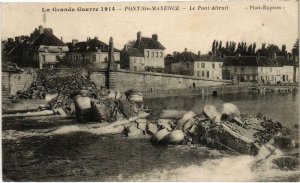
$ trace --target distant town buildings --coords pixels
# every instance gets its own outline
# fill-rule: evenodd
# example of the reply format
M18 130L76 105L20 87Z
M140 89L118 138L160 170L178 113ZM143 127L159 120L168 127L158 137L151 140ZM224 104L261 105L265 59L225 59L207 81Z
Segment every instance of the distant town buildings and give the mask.
M201 54L200 51L196 54L186 49L182 52L173 52L173 54L165 54L165 47L159 42L158 35L154 34L150 37L142 37L142 32L137 32L136 39L126 44L122 50L115 49L112 36L107 44L96 37L92 38L88 37L86 41L79 41L74 39L69 43L64 43L62 37L60 39L54 35L52 29L39 26L28 36L24 35L2 41L2 62L13 63L23 67L49 68L56 67L83 67L95 70L106 70L125 69L134 72L161 72L173 74L187 75L214 80L222 79L243 82L256 82L266 84L286 83L299 82L299 42L297 40L293 47L291 53L287 52L285 44L280 49L277 45L262 43L262 47L256 50L256 43L248 45L244 42L236 43L228 40L224 45L221 41L214 40L212 44L212 50L207 54Z
M141 31L137 33L137 38L134 43L134 44L129 47L125 44L122 55L122 59L124 63L124 67L126 68L126 66L129 70L136 71L163 71L165 66L164 61L164 52L165 48L158 40L158 36L157 34L153 34L151 38L147 37L142 37Z
M281 82L286 83L290 83L294 82L294 65L292 61L285 57L274 57L270 58L265 56L242 56L238 55L236 56L231 56L225 57L223 67L224 79L231 79L242 82L257 82L267 84L273 84Z

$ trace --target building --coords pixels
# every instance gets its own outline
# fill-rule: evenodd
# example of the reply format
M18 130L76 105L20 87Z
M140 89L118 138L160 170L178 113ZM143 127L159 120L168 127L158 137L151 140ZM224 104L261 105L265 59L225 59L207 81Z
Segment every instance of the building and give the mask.
M287 58L281 57L276 58L276 57L272 58L264 56L242 56L238 55L236 56L231 56L225 57L223 67L223 73L229 73L229 77L223 78L224 79L232 79L237 81L246 82L257 82L267 84L273 84L281 82L285 83L289 83L293 82L293 77L294 73L293 70L294 68L291 62Z
M24 45L23 56L23 65L29 66L38 67L41 69L46 66L52 67L63 62L65 58L66 53L69 51L68 47L63 41L59 39L53 34L53 30L50 28L43 28L43 26L39 26L39 28L34 31L31 35L29 41Z
M219 58L221 57L217 57L206 55L202 55L204 56L200 56L199 59L195 61L194 62L194 76L203 77L213 79L222 79L222 71L223 59ZM198 54L200 55L200 53Z
M95 39L87 38L87 41L79 42L76 40L72 40L72 43L68 43L69 51L67 54L67 58L66 62L68 66L69 65L76 67L82 67L87 65L91 65L93 68L98 69L106 69L108 68L110 49L109 45L99 40L98 37L93 38ZM113 57L114 61L119 62L120 60L120 50L113 48ZM113 44L113 40L114 39L110 38L110 44Z
M136 48L128 48L127 44L126 46L125 44L123 51L122 49L121 57L125 60L122 60L122 63L127 63L130 65L123 65L123 68L126 68L132 71L145 71L145 58L143 53L141 52Z
M165 48L158 40L158 36L157 34L153 34L151 38L146 37L142 37L141 32L138 32L136 41L131 45L130 46L126 45L122 51L122 62L123 66L121 68L138 71L147 71L164 72L164 66L165 68L164 59L164 52Z
M17 36L19 37L15 37L15 39L12 38L8 38L7 41L2 41L2 62L8 62L15 63L20 66L23 66L23 51L29 39L29 36Z
M166 69L169 73L175 74L188 75L212 79L222 79L222 70L223 60L220 58L215 56L205 55L201 55L199 51L198 54L189 51L188 52L186 48L185 51L181 53L177 52L174 52L173 55L167 55L165 59L166 67L165 65Z

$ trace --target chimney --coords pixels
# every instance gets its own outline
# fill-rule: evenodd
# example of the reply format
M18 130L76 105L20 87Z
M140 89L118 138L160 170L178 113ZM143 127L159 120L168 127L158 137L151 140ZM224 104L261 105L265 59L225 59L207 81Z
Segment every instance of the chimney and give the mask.
M186 48L183 50L186 52L189 50Z
M141 41L141 32L139 32L141 31L137 32L137 40L139 44Z
M43 31L51 35L53 34L53 32L52 28L47 28Z
M79 41L77 39L72 39L72 44L73 46Z
M124 50L127 51L128 49L128 45L126 43L124 46Z
M152 37L154 39L157 41L158 39L158 35L157 34L153 34Z
M20 43L20 39L21 41L20 37L15 37L15 41L16 43Z
M12 43L13 42L13 38L9 38L7 39L8 43Z
M38 28L39 32L39 34L43 34L44 31L43 26L40 25Z
M201 56L201 52L199 50L198 52L198 56L200 57Z
M98 40L98 37L96 36L93 38L96 40Z

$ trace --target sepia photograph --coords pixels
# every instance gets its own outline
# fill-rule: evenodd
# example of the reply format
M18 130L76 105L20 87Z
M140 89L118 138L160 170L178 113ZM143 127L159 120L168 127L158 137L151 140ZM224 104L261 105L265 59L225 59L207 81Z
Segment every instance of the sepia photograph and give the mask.
M194 1L78 2L26 2L1 2L1 109L2 182L205 182L300 182L299 151L299 14L299 0L252 0L230 1Z

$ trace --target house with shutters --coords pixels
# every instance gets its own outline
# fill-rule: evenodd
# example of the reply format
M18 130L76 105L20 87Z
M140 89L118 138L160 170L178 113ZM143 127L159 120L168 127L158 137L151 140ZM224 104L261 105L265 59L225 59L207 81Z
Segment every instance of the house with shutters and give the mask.
M195 76L203 78L212 79L222 79L222 71L223 59L220 58L215 56L207 55L201 55L200 51L196 54L192 52L185 49L185 51L181 53L177 52L174 52L173 55L167 55L165 59L166 66L168 73L186 75Z
M274 84L279 82L288 83L292 83L294 79L294 66L290 59L286 57L282 56L277 58L276 55L272 57L260 56L243 56L237 55L235 56L231 56L225 57L223 67L223 73L229 73L227 78L223 79L232 79L237 81L246 82L257 82L267 84Z
M164 66L165 68L164 59L164 52L165 48L158 40L158 36L157 34L153 34L151 38L147 37L142 37L141 31L137 33L137 38L133 45L132 44L129 48L127 44L122 51L122 59L121 64L123 64L123 69L128 69L134 71L145 71L164 72Z
M111 44L112 45L113 53L113 57L115 62L119 62L120 60L120 50L113 48L113 38L110 38L110 42L109 45L99 40L97 36L92 39L87 37L87 41L78 42L77 40L72 40L72 43L68 43L69 51L67 54L66 64L71 66L78 67L82 67L87 65L88 64L93 65L91 66L95 69L107 69L108 67L110 51L110 46Z
M39 26L30 36L29 40L26 44L23 49L23 65L35 67L39 67L41 69L45 67L54 67L54 66L63 62L65 58L66 54L69 50L67 45L61 40L56 37L53 33L53 30L50 28L43 28L43 26Z

